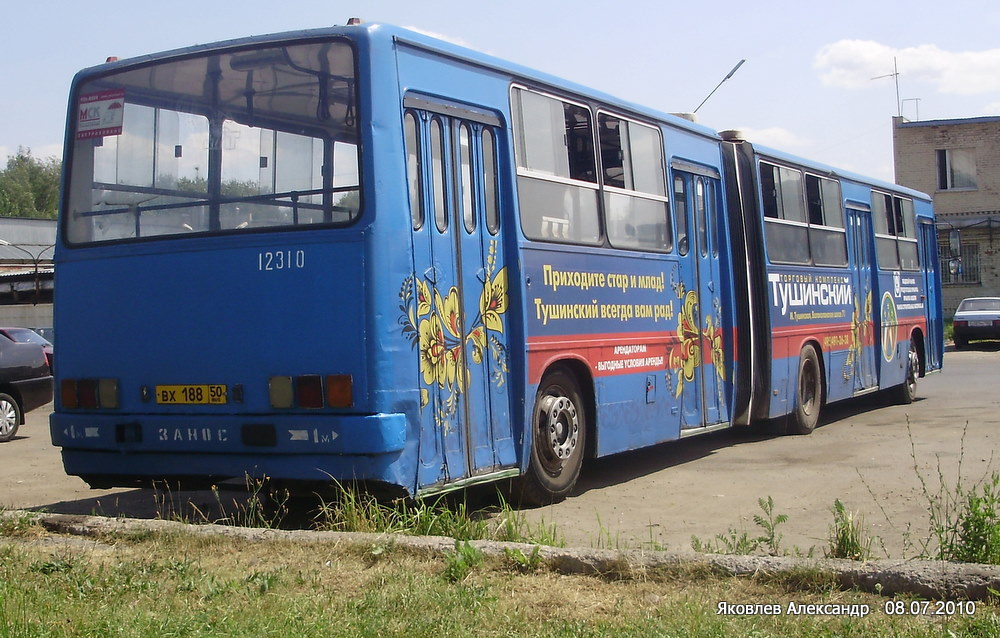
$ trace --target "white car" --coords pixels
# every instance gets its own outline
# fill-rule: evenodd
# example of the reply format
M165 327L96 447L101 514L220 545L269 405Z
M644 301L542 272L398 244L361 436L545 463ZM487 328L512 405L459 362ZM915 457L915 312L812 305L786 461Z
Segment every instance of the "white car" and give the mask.
M1000 297L975 297L964 299L959 305L954 315L953 324L954 331L953 336L956 349L965 348L970 340L979 339L1000 339Z

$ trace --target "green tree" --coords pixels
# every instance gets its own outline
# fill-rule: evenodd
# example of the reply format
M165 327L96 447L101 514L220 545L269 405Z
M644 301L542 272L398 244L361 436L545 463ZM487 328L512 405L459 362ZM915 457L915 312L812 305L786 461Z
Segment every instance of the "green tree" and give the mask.
M40 159L34 158L28 148L19 147L16 154L7 158L6 168L0 172L0 216L19 217L55 218L57 213L61 168L61 162L55 157Z

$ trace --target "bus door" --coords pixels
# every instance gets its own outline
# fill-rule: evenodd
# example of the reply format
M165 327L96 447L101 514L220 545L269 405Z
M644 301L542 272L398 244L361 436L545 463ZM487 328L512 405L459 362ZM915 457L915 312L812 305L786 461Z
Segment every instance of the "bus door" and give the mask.
M498 191L498 119L484 122L457 116L453 106L448 114L416 108L407 109L404 119L410 163L411 208L418 205L424 213L413 218L413 310L408 316L414 330L420 364L421 426L418 487L452 482L516 465L508 394L507 319L508 293L500 220L501 198Z
M870 216L870 211L848 206L846 210L851 243L853 248L852 287L854 291L854 303L855 307L852 319L851 350L849 357L853 371L853 391L857 393L877 388L877 358L879 350L875 342L876 334L874 329L873 314L874 305L877 301L872 283L875 272L872 261L874 255L873 232Z
M689 430L719 423L728 419L727 399L725 393L724 339L732 337L725 334L722 327L720 264L719 259L719 237L722 211L717 178L674 170L674 201L678 238L677 250L681 258L680 285L675 291L679 297L679 322L680 356L671 358L682 367L676 373L676 384L684 385L678 395L680 403L681 430ZM687 361L688 356L696 357L695 361Z
M924 276L923 286L924 290L924 308L923 312L927 322L925 344L925 366L927 370L939 369L941 365L941 357L940 346L942 342L940 333L941 329L938 312L940 304L936 273L939 264L936 243L936 230L933 223L921 222L919 226L921 251L920 257Z

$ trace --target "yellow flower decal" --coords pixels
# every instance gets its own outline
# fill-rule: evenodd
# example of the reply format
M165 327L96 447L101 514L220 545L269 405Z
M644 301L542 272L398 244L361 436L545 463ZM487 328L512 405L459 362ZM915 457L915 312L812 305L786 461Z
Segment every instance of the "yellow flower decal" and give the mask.
M700 334L697 321L698 297L696 291L688 291L678 318L678 327L677 334L681 341L681 350L682 368L685 380L691 382L694 378L694 372L701 362Z
M506 267L503 267L492 280L487 276L480 299L480 311L483 323L487 329L502 333L503 327L501 315L505 313L508 305L507 282L507 274Z
M872 305L872 298L871 291L869 291L863 304L859 298L855 297L854 310L852 315L850 340L848 356L843 366L843 376L845 380L850 379L855 374L854 366L860 362L864 346L873 342Z
M486 347L486 328L482 324L473 328L468 335L467 340L471 344L473 361L477 364L481 364L483 360Z
M425 384L431 385L436 382L443 386L447 376L447 366L445 362L447 351L444 334L441 325L440 317L436 314L432 314L430 318L422 320L419 327L420 365Z
M725 360L723 348L723 334L721 326L715 325L713 317L709 316L706 320L706 327L704 334L708 345L711 349L713 365L715 366L717 376L721 379L725 380Z
M450 290L446 298L442 301L439 294L435 290L435 296L441 317L445 327L452 336L457 338L461 337L461 311L459 297L457 288L453 286Z
M450 420L457 413L459 402L456 398L467 390L471 379L466 348L471 348L471 360L480 366L485 362L487 350L492 353L495 362L490 379L500 387L505 381L507 352L506 345L488 332L503 333L503 316L508 306L507 275L505 267L495 274L497 243L494 239L490 244L485 281L480 297L479 312L470 325L465 322L459 289L453 285L444 297L432 283L410 276L405 279L400 289L399 322L403 334L419 352L419 366L424 385L441 387L445 392L431 392L426 387L420 389L420 409L432 404L435 422L446 429L450 427Z
M429 313L431 308L431 298L429 289L427 283L418 279L416 282L416 288L417 292L416 301L417 316L423 317Z
M679 374L675 391L675 396L680 397L683 391L684 383L693 381L695 377L695 371L701 363L701 333L698 326L697 316L698 306L698 294L694 291L687 291L685 295L678 317L677 335L680 342L679 347L679 352L672 349L669 358L671 367L678 369Z

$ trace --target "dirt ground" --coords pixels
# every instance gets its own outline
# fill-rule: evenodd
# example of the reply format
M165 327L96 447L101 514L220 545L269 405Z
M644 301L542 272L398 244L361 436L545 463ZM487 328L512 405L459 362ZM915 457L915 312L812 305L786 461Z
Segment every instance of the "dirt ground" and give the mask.
M554 524L569 546L615 548L657 547L674 551L690 550L692 534L707 542L732 529L755 536L762 532L752 517L763 514L757 499L773 497L775 514L788 514L788 521L777 528L783 550L814 548L819 557L827 545L835 498L863 516L876 556L903 558L914 556L929 536L926 493L939 494L942 476L950 488L960 479L966 486L1000 471L1000 459L995 458L1000 432L1000 351L996 347L946 353L944 372L920 380L917 401L908 406L891 405L881 395L826 407L819 428L811 436L783 436L742 432L720 432L589 462L574 494L561 504L524 511L530 522ZM41 508L51 512L151 518L169 513L170 505L191 499L207 505L215 498L207 493L162 494L137 489L91 490L80 479L64 475L58 448L51 446L48 427L49 406L32 412L14 441L0 445L0 507Z

